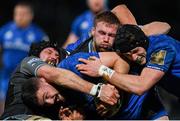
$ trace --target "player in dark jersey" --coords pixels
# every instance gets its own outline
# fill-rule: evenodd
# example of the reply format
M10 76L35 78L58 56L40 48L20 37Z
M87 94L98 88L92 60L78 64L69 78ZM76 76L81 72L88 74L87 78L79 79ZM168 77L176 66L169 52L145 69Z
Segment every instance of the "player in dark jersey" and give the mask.
M63 86L75 89L86 93L92 95L100 94L100 99L105 101L106 102L111 104L115 104L118 96L115 91L115 88L112 88L112 86L103 85L101 89L101 93L97 93L95 89L92 94L91 91L92 87L100 87L90 83L89 83L83 80L73 73L67 70L54 68L56 67L52 67L58 64L59 60L63 59L66 55L62 50L60 51L57 45L57 44L49 42L40 42L40 43L32 45L31 47L30 56L24 59L20 65L19 65L14 73L11 78L10 82L5 106L5 110L2 116L2 120L3 119L10 117L16 117L17 115L23 119L24 117L22 116L26 115L26 116L35 114L34 113L34 112L26 106L23 102L21 97L22 91L21 86L22 88L22 83L27 79L31 77L36 76L45 78L48 82L53 82L49 80L54 80L54 83L59 84ZM102 90L109 90L108 93L103 93L104 91ZM106 95L105 98L101 96Z

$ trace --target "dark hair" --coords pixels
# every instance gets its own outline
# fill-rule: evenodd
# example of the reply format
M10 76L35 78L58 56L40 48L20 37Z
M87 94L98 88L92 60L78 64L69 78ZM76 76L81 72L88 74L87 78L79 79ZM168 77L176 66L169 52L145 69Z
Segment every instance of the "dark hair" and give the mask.
M66 58L67 54L67 53L64 49L60 48L56 42L46 41L42 41L37 43L32 43L30 47L29 54L27 55L32 56L40 57L39 56L40 54L43 49L50 47L54 48L59 54L60 59L59 57L59 59L60 61L65 58Z
M24 81L24 83L22 85L22 96L23 102L29 106L38 106L39 103L38 102L37 96L36 95L37 91L39 88L39 78L35 77L31 77L33 78L30 78Z
M148 38L142 30L138 26L134 25L127 24L125 25L124 25L118 28L117 33L115 39L114 46L114 50L117 51L121 51L119 52L124 53L128 52L133 49L137 47L143 47L146 51L147 49L149 44L149 40Z
M110 11L105 11L103 12L102 12L96 15L94 21L94 26L96 26L98 22L99 22L103 21L108 23L111 24L115 24L119 26L120 24L119 20L118 19L115 14L114 14Z
M34 9L32 3L28 1L22 1L18 2L15 6L15 7L20 6L24 6L29 8L32 13L34 12Z

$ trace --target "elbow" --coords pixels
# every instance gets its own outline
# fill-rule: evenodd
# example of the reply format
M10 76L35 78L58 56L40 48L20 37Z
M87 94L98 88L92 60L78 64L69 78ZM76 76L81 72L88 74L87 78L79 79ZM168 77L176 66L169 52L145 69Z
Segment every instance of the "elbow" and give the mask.
M133 90L133 94L134 93L140 96L144 94L148 89L147 86L137 86L139 87L135 87Z
M146 91L147 90L141 89L137 89L135 92L136 94L140 96L144 94Z

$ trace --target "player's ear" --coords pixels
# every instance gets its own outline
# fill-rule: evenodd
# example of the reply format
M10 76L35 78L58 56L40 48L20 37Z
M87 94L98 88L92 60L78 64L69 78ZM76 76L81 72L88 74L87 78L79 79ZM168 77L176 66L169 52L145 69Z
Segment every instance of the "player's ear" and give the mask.
M92 36L94 36L95 32L95 27L93 27L91 31Z

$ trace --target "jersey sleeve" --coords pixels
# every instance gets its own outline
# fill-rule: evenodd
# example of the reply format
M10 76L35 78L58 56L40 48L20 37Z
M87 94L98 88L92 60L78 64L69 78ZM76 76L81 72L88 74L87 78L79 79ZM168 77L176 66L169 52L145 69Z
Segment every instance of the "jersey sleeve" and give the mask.
M37 70L44 65L48 65L46 63L39 58L32 56L31 57L27 57L21 62L20 71L22 73L29 75L37 76Z
M148 57L146 67L158 70L165 72L167 72L169 68L173 62L175 58L176 54L176 52L173 46L169 46L167 42L166 44L161 43L157 43L158 46L160 46L153 49L152 50L149 55L149 59ZM169 39L167 38L159 38L162 39Z

